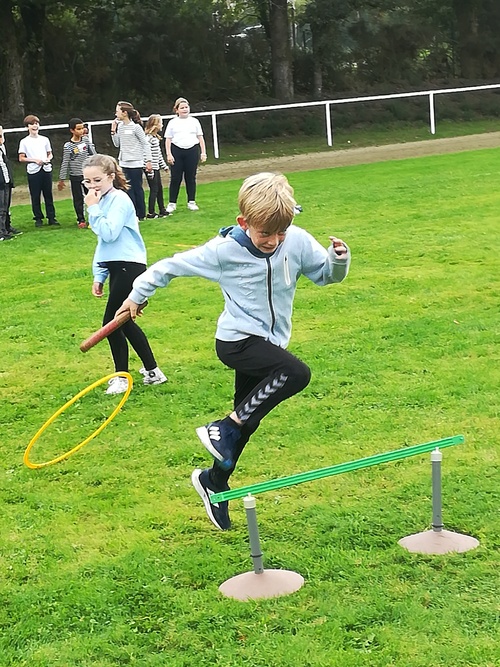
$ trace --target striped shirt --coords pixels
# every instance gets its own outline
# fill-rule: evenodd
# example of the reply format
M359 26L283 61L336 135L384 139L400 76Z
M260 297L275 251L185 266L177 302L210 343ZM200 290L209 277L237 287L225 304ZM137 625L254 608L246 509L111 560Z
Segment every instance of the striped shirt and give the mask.
M161 169L168 170L168 167L164 159L161 149L160 142L160 138L151 134L146 134L146 138L149 143L151 147L152 159L152 164L153 170L159 170Z
M11 179L9 169L7 164L7 160L6 151L3 145L0 145L0 164L1 174L0 174L3 178L3 184L0 179L0 188L3 188L4 185L11 185Z
M128 123L119 122L115 134L112 134L112 139L114 146L120 149L118 158L119 166L127 168L143 168L146 161L152 162L151 148L146 138L143 128L138 124L132 121Z
M60 171L59 180L66 180L70 176L82 176L84 164L89 156L96 153L95 146L92 144L87 136L83 136L78 142L68 141L64 144L62 161Z

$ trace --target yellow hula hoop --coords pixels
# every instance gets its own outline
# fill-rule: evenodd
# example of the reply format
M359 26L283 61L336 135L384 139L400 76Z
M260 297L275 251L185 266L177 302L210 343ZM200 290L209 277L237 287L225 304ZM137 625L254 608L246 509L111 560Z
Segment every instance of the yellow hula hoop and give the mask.
M43 425L37 432L28 445L24 454L23 461L26 466L31 469L37 469L54 464L70 456L80 449L98 435L114 418L118 413L128 398L133 386L133 377L127 372L117 372L106 376L90 385L81 391L55 412ZM92 434L76 446L67 452L47 462L39 463L34 463L29 460L29 455L33 446L45 430L54 422L57 417L78 400L97 387L115 377L125 377L128 382L128 386L120 401L111 414Z

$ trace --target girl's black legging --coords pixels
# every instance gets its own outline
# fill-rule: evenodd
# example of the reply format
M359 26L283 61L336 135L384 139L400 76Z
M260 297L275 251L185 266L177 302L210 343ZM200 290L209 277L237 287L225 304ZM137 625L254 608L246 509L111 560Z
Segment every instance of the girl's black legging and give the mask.
M165 208L163 196L163 189L160 170L154 170L152 178L146 174L148 183L150 190L148 202L148 214L155 214L155 204L158 203L159 213L164 212Z
M196 193L196 173L200 155L200 146L198 144L188 149L182 149L171 143L171 151L174 158L174 163L170 168L169 202L173 203L177 203L178 195L183 176L185 181L188 201L195 201Z
M230 342L216 340L216 352L220 360L227 366L235 370L234 409L238 417L243 423L234 459L236 463L251 436L257 429L261 420L281 402L301 391L309 384L311 373L308 366L289 352L257 336L251 336L240 341ZM223 471L215 463L210 475L217 486L223 488L234 469Z
M146 370L153 370L157 364L147 338L141 328L134 321L130 320L120 328L108 336L108 340L115 366L115 371L128 371L129 353L127 339L141 360ZM131 292L133 281L147 269L146 265L137 263L121 261L109 261L104 264L109 271L109 295L103 318L103 326L112 320L116 312Z

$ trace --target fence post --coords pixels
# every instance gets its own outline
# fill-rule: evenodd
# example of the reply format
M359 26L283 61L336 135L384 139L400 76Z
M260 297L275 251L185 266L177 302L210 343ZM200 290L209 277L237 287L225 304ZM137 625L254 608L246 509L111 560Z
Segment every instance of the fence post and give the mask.
M435 135L436 131L435 118L434 95L434 93L430 91L429 96L429 104L430 126L430 130L432 135Z
M325 104L325 113L327 140L328 146L333 146L333 142L331 126L331 120L330 105L327 101Z
M214 154L214 158L219 158L219 154L218 135L216 115L216 113L212 114L212 130L213 142Z

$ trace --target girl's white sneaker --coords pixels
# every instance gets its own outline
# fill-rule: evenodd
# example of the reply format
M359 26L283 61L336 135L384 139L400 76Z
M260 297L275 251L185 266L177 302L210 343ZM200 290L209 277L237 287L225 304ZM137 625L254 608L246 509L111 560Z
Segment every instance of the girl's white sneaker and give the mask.
M105 393L108 394L121 394L126 392L128 388L128 380L124 377L118 376L111 379L108 383L108 387Z
M148 372L143 366L139 371L144 377L142 382L146 385L156 385L161 384L168 381L167 377L164 374L158 367Z

